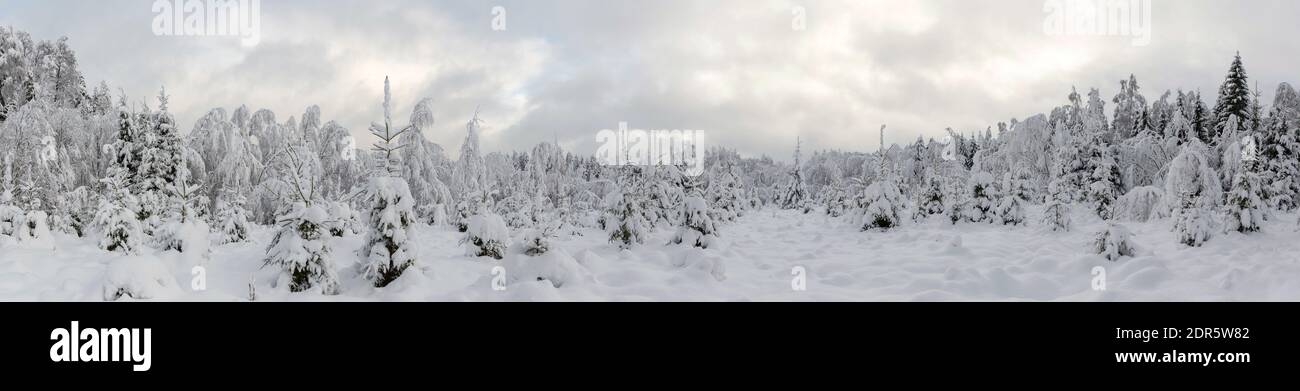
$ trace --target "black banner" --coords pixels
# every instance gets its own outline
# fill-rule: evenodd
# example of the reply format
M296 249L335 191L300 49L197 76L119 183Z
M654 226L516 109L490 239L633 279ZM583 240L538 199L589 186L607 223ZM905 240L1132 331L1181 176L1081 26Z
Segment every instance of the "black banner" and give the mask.
M1289 370L1299 364L1293 315L1298 305L1285 303L514 303L1 303L4 371L22 377L74 379L143 379L194 378L239 381L246 376L281 377L304 373L425 373L435 364L438 376L450 379L489 376L508 362L518 370L565 373L572 370L653 374L733 365L777 377L809 373L832 376L851 368L984 371L1028 371L1066 375L1096 370L1130 373L1174 373L1238 374L1264 370ZM106 340L146 334L150 337L119 344L122 360L88 361L87 356L112 358Z

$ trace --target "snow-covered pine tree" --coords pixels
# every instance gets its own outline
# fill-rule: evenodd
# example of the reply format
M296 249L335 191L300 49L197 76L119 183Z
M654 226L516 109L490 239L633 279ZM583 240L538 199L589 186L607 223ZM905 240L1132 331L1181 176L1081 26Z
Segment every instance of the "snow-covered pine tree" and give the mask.
M1134 74L1127 81L1121 80L1121 92L1112 99L1115 104L1113 124L1111 128L1116 135L1116 141L1127 139L1136 135L1148 127L1148 110L1146 98L1140 92L1140 88Z
M412 111L410 118L410 122L414 129L401 135L400 143L407 146L401 150L401 174L407 181L418 206L416 211L422 222L430 224L445 224L447 209L453 203L450 190L439 177L439 164L445 161L440 147L426 139L424 132L433 130L434 122L432 100L427 98L420 101Z
M408 268L416 263L416 248L412 236L412 226L416 220L413 209L414 201L406 181L398 176L399 167L397 151L405 146L397 143L402 134L412 130L411 125L397 130L391 119L391 94L387 76L384 87L384 124L373 123L370 129L372 134L380 140L372 147L383 159L383 171L371 179L366 193L372 206L369 216L369 231L363 253L366 257L364 274L377 287L384 287L396 279Z
M714 206L720 220L725 221L734 221L737 217L741 216L746 208L744 200L744 192L742 180L736 173L734 168L728 160L709 172L711 177L708 189L708 199Z
M1096 234L1094 240L1093 249L1096 254L1103 255L1107 260L1114 261L1126 256L1132 257L1137 255L1138 247L1134 242L1134 236L1127 228L1122 225L1114 223L1109 223L1106 228Z
M552 247L552 242L556 235L559 228L563 224L563 220L541 224L537 227L525 231L522 236L522 245L524 249L524 253L529 256L540 256L550 251Z
M483 196L488 193L488 182L487 168L484 160L479 151L479 130L485 121L480 119L477 110L473 117L466 125L466 137L461 147L460 154L453 168L451 177L450 188L457 200L456 213L452 216L462 232L466 229L463 220L479 213L481 207L490 202L488 198Z
M967 197L962 209L962 216L969 222L993 222L998 220L995 209L995 201L998 197L998 191L995 186L995 182L992 175L986 172L974 172L969 179L967 187Z
M328 213L318 202L317 189L318 178L309 155L299 147L295 148L285 143L279 157L284 160L278 163L279 179L284 183L284 192L289 201L288 212L283 214L278 220L279 229L266 250L264 265L278 268L282 271L276 282L276 286L287 286L291 292L301 292L317 289L322 293L328 295L338 294L340 286L331 249L327 240Z
M166 214L172 207L173 200L169 196L168 192L178 178L178 170L184 169L184 146L174 125L174 120L168 110L168 98L165 88L159 92L159 111L145 115L147 122L142 132L143 146L140 150L139 182L136 191L140 196L140 216L142 221L146 222L146 232L150 232L162 224Z
M331 236L336 237L343 237L349 234L359 234L363 232L364 226L360 214L356 211L346 202L326 202L322 207L326 208L329 218L328 228Z
M1070 231L1072 227L1072 221L1070 203L1070 197L1062 187L1059 177L1049 183L1047 202L1042 219L1042 224L1051 230L1061 232L1066 231Z
M1121 173L1109 148L1103 146L1098 148L1093 157L1093 170L1087 195L1095 213L1104 220L1110 220L1113 215L1113 207L1116 200L1123 192L1123 187Z
M502 217L490 211L486 211L469 217L466 222L467 229L461 243L466 246L466 255L473 257L490 257L498 260L503 258L509 245L509 229Z
M609 242L618 244L621 249L629 249L644 242L649 234L650 224L645 218L640 201L634 192L626 191L620 191L610 194L611 202L607 202L610 206L607 214L604 218L605 222L605 227L609 235Z
M136 202L135 198L128 189L125 179L127 175L125 167L113 166L110 170L108 177L102 180L104 187L104 194L101 198L95 216L95 225L100 226L104 236L99 242L99 247L104 250L132 254L138 253L143 247L144 233L136 212Z
M1240 52L1235 55L1225 80L1219 90L1218 100L1213 112L1214 118L1213 130L1214 134L1209 135L1211 140L1223 133L1241 133L1247 130L1246 127L1253 117L1251 112L1252 94L1248 82L1248 78L1241 61ZM1237 129L1228 129L1229 119L1235 115L1239 120Z
M806 208L807 199L808 195L802 173L801 148L801 139L797 139L796 149L794 156L794 164L789 173L789 178L785 187L778 196L777 204L781 209L792 210L797 209L801 210Z
M916 200L914 203L914 212L913 219L918 221L934 215L943 214L946 209L945 198L945 187L944 178L932 167L926 171L924 182L922 186L916 194Z
M683 220L676 234L670 244L685 244L706 249L716 244L718 234L707 201L701 194L694 192L686 197L682 203Z
M999 222L1004 225L1019 225L1024 223L1025 217L1025 213L1021 198L1012 194L1004 193L1002 195L996 210L996 215Z
M901 224L900 212L905 208L904 197L891 176L887 176L866 187L863 191L862 197L863 213L861 230L866 231L875 229L886 230L897 227Z
M1175 223L1173 228L1180 243L1195 247L1198 247L1213 236L1213 212L1222 196L1222 191L1215 173L1209 166L1206 156L1206 147L1196 139L1184 146L1183 150L1170 164L1165 193L1169 203L1174 206L1173 213Z
M246 200L244 196L234 191L228 191L218 199L216 218L218 233L218 244L223 244L243 242L249 240L249 224L244 207Z
M0 178L0 240L6 240L3 238L8 238L8 240L15 240L20 227L24 222L25 212L13 203L12 178L10 160L6 154L3 174Z
M1163 195L1163 190L1153 186L1140 186L1133 189L1117 200L1114 210L1113 218L1117 220L1125 220L1141 222L1145 222L1155 218L1168 217L1169 206L1162 203Z
M1295 127L1300 124L1300 95L1288 84L1282 83L1277 90L1274 104L1261 130L1257 141L1258 157L1262 166L1261 178L1265 187L1269 205L1275 208L1288 211L1300 204L1300 170L1300 130Z
M201 186L189 184L189 171L182 157L179 167L175 171L176 178L166 188L166 193L170 200L171 210L166 211L165 222L156 233L155 240L159 249L164 250L176 250L181 252L207 255L210 246L209 237L210 228L205 221L205 216L200 214L201 208L208 203L198 192Z
M1250 157L1242 161L1242 166L1233 177L1231 188L1227 196L1224 221L1226 230L1244 233L1257 232L1266 216L1263 201L1263 195L1258 172L1259 163L1254 159L1254 151L1250 151ZM1255 145L1252 141L1249 145Z
M1033 174L1029 167L1025 162L1022 161L1015 164L1014 168L1003 175L1002 182L1003 195L1008 196L1013 196L1024 202L1029 202L1035 199L1035 192L1033 188Z

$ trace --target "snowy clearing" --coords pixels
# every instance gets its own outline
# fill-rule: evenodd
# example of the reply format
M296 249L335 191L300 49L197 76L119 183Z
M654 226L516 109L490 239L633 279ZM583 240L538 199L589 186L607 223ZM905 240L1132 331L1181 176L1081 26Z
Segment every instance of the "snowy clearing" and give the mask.
M9 242L0 253L0 299L23 301L101 301L112 284L134 284L154 299L174 301L248 301L250 282L257 278L256 300L283 301L353 300L370 301L1022 301L1300 301L1300 243L1293 240L1295 215L1280 215L1265 224L1262 232L1251 235L1229 234L1196 249L1177 243L1167 220L1127 224L1140 247L1140 255L1112 262L1089 251L1094 232L1105 227L1099 219L1076 215L1076 229L1067 233L1046 232L1033 225L1018 227L971 223L952 225L937 217L921 223L909 223L889 232L861 232L845 220L766 208L719 227L723 245L709 249L667 244L674 232L659 229L645 244L623 252L596 229L555 240L552 251L535 258L524 255L516 243L502 261L486 257L470 258L458 242L463 235L448 227L417 226L420 273L407 273L386 288L374 288L356 272L363 236L352 235L330 241L343 287L338 297L269 287L277 271L261 267L272 229L255 227L252 242L214 246L209 260L184 259L179 253L147 250L145 255L127 256L98 249L93 241L56 233L57 249ZM192 289L192 266L205 264L207 289L198 293ZM1106 290L1093 290L1093 267L1105 266ZM806 271L806 291L792 289L796 266ZM1035 221L1042 208L1030 207L1030 221ZM504 283L504 290L493 290L494 277Z

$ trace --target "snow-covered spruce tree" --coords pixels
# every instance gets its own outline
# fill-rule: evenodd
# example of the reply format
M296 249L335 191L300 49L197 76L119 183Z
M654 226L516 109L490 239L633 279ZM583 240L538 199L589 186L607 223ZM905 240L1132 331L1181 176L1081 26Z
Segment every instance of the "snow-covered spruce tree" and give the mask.
M537 227L525 231L522 236L522 245L524 249L524 253L529 256L539 256L549 252L552 247L552 241L555 237L557 231L563 222L558 222L545 223L541 224Z
M1270 206L1287 211L1294 209L1300 202L1300 158L1300 129L1296 129L1300 122L1300 95L1289 85L1284 83L1278 87L1274 105L1257 141L1258 157L1262 165L1262 178Z
M1058 178L1049 183L1048 190L1049 194L1042 219L1042 225L1047 227L1051 230L1061 232L1070 230L1072 226L1072 221L1070 203L1070 197L1063 187Z
M927 172L923 185L917 193L916 198L913 219L918 221L934 215L943 214L945 210L945 202L944 179L935 170L931 169Z
M1251 92L1249 87L1247 75L1242 64L1240 53L1237 52L1223 83L1220 88L1216 105L1213 112L1214 118L1213 130L1215 133L1210 135L1211 140L1224 133L1238 133L1246 131L1248 127L1253 128L1259 123L1251 111ZM1228 129L1229 119L1235 115L1239 120L1236 129Z
M218 232L218 244L223 244L243 242L248 240L249 230L249 224L244 207L246 200L244 196L234 191L228 191L218 199L216 218Z
M0 180L0 237L6 237L16 241L16 235L23 222L25 212L13 203L12 179L9 162L9 159L5 159L4 173Z
M466 246L466 255L473 257L489 257L502 260L509 245L509 228L500 215L488 211L469 217L466 222L467 229L461 243Z
M456 213L451 217L462 233L466 228L465 219L477 214L489 201L484 195L488 194L488 176L486 164L479 151L479 130L483 123L476 111L473 117L466 125L466 138L462 145L459 156L453 168L450 184L450 188L457 200L456 207Z
M327 241L327 212L317 201L316 191L318 178L307 155L300 149L285 144L279 156L283 161L279 162L279 177L283 184L285 196L290 203L288 211L278 218L279 229L267 248L263 265L279 268L281 272L275 286L287 286L291 292L301 292L318 289L325 295L339 294L339 281L330 247Z
M865 188L862 195L863 213L862 219L863 223L861 230L866 231L875 229L886 230L897 227L901 224L900 212L905 208L903 195L891 176L887 176Z
M790 210L797 209L801 210L806 208L806 203L808 196L802 173L801 150L801 140L797 140L794 163L789 173L789 177L785 186L778 195L777 204L782 209Z
M1004 225L1019 225L1024 223L1025 218L1025 214L1021 198L1011 194L1002 194L996 211L997 221Z
M967 198L962 209L962 214L968 222L993 222L999 220L994 209L996 205L995 201L998 197L998 191L994 186L995 182L992 175L986 172L974 172L969 179L967 187Z
M1096 234L1093 245L1093 249L1095 253L1102 255L1108 260L1115 261L1125 256L1132 257L1137 255L1138 248L1134 242L1134 236L1127 228L1122 225L1114 223L1109 223L1106 228Z
M1164 194L1162 189L1151 186L1140 186L1131 190L1116 202L1113 218L1119 220L1126 220L1140 222L1145 222L1155 218L1168 217L1168 205L1163 204L1162 199Z
M72 191L58 195L58 206L52 220L54 228L62 232L80 237L84 237L88 232L89 226L93 220L94 211L99 195L86 186L80 186Z
M1090 178L1091 182L1087 190L1087 197L1095 213L1104 220L1112 219L1114 203L1123 191L1123 185L1120 171L1111 153L1104 146L1097 149L1101 152L1094 155L1094 169Z
M124 179L126 175L125 168L119 166L110 167L109 176L103 179L104 189L104 195L100 200L95 217L95 225L100 226L104 236L99 242L99 248L109 251L131 254L138 253L143 247L143 241L144 233L135 211L136 203L134 196L128 190Z
M1117 140L1127 139L1136 135L1148 127L1149 119L1148 108L1146 99L1140 92L1140 88L1135 76L1131 74L1129 80L1121 80L1121 92L1114 97L1113 101L1116 105L1114 111L1114 117L1111 129L1117 136Z
M168 211L173 208L169 190L176 181L179 170L184 168L184 146L174 125L174 121L168 110L168 97L164 88L159 94L159 111L144 116L146 124L142 128L139 173L140 180L135 191L139 195L140 207L138 211L141 219L145 224L145 232L151 232L162 224Z
M682 204L684 218L681 225L670 244L687 244L706 249L714 245L718 235L710 209L704 197L699 194L693 194L686 197Z
M201 186L189 184L189 171L185 166L182 158L174 180L168 185L166 193L170 200L171 210L167 211L165 222L156 232L155 239L158 248L162 250L174 250L185 253L206 254L210 247L209 236L210 228L199 213L199 207L208 203L198 193Z
M351 234L360 234L364 226L358 213L346 202L326 202L323 206L327 210L329 217L329 224L328 228L331 236L336 237L342 237Z
M609 235L609 242L618 244L621 249L629 249L644 242L649 234L650 223L645 219L640 200L634 193L630 192L619 191L610 195L612 199L608 214L604 217L606 229Z
M842 216L852 208L853 204L850 200L848 194L844 189L837 186L827 186L822 192L827 215L831 217L838 217Z
M1224 229L1228 231L1235 231L1243 233L1257 232L1266 217L1264 207L1262 190L1258 172L1258 163L1253 160L1242 162L1243 166L1232 179L1231 188L1227 196L1224 221L1225 225Z
M401 150L401 174L407 181L418 206L416 211L422 222L429 224L445 224L447 209L453 204L450 190L439 177L440 164L446 160L440 147L426 139L424 132L433 130L434 119L431 99L425 98L418 103L412 111L410 118L410 122L414 129L402 135L399 142L406 147Z
M1215 172L1209 166L1205 146L1197 140L1193 140L1184 146L1179 155L1171 162L1166 180L1165 196L1174 207L1173 214L1175 221L1173 229L1180 243L1195 247L1198 247L1213 236L1213 212L1222 196L1222 191Z
M1029 202L1035 199L1035 192L1033 189L1033 184L1032 173L1028 165L1023 161L1016 164L1012 170L1004 174L1002 182L1003 195L1018 198L1020 201Z
M725 162L709 172L711 178L708 188L707 197L721 221L733 221L738 217L742 215L745 209L744 200L744 192L741 179L729 162Z
M369 216L369 231L363 252L367 258L364 265L366 278L370 279L376 287L384 287L396 279L408 268L416 263L415 243L411 237L413 224L416 220L413 209L414 200L405 180L398 176L399 165L397 151L405 146L395 143L402 134L412 130L411 125L397 130L391 120L391 96L388 78L386 76L384 90L384 124L371 124L370 132L380 140L372 147L383 159L384 170L371 179L366 193L372 206Z

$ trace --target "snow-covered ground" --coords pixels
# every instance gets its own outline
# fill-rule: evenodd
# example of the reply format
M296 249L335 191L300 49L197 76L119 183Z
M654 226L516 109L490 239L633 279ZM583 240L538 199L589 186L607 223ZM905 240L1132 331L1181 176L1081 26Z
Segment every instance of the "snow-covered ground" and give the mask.
M348 300L411 301L948 301L1289 301L1300 300L1300 242L1294 215L1276 215L1257 235L1219 234L1200 249L1177 244L1168 220L1125 224L1135 233L1142 255L1112 262L1090 252L1093 235L1104 223L1079 214L1072 233L1046 232L1036 224L1040 208L1030 207L1029 226L1011 227L966 223L953 226L940 217L887 232L860 232L844 220L772 209L750 212L736 222L719 226L724 244L707 250L667 244L673 232L657 231L644 246L622 252L595 229L558 239L551 253L528 258L515 246L505 259L469 258L459 243L461 235L449 228L420 226L417 233L421 265L384 289L373 288L355 271L363 238L352 236L330 242L343 287L341 296L323 296L318 293L292 293L269 286L277 270L261 267L271 229L256 228L253 242L214 246L208 259L146 249L147 255L128 257L98 249L94 241L56 234L54 247L12 243L0 244L0 301L100 301L124 284L157 299L181 301L248 301L250 282L255 282L257 300L290 301ZM193 265L205 266L206 290L194 291ZM1093 290L1096 266L1105 267L1105 290ZM806 289L796 291L794 281L806 276Z

